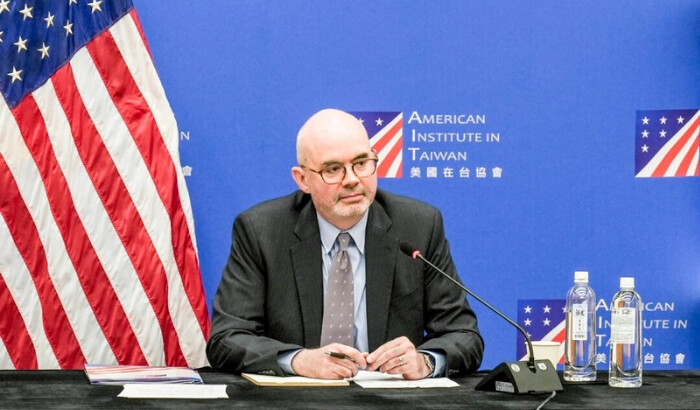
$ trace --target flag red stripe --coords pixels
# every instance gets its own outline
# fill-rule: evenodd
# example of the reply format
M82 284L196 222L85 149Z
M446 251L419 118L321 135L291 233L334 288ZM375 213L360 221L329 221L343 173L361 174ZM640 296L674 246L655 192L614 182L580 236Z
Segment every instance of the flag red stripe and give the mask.
M402 137L400 137L398 142L394 145L389 153L382 163L379 167L377 171L379 175L386 176L390 168L396 160L402 149ZM400 167L396 176L401 177L402 170Z
M654 177L663 177L666 173L671 164L678 154L683 147L687 142L692 135L693 127L689 127L686 132L681 137L674 145L664 157L654 171L651 176Z
M699 144L699 139L697 135L692 144L691 149L687 152L678 169L675 176L686 176L692 162L694 156L698 154ZM689 132L691 135L695 133L700 125L700 117L698 117L693 125L689 128ZM694 175L698 175L695 169Z
M85 363L85 359L80 349L77 339L49 275L46 254L35 224L18 188L4 157L0 153L0 184L3 188L0 198L0 210L6 223L17 248L21 255L31 275L41 303L44 331L58 361L62 368L70 367L75 363Z
M194 310L203 334L208 336L209 330L208 312L203 293L201 275L191 273L200 272L197 257L180 200L176 170L149 106L132 77L127 74L129 70L110 32L106 32L86 46L112 98L145 162L160 197L170 217L172 246L175 259L186 294Z
M372 147L376 152L380 152L393 138L402 127L402 120L399 120L388 132L375 143Z
M38 367L37 354L33 342L30 337L26 326L14 300L10 293L2 275L0 273L0 312L2 312L3 318L0 322L0 338L3 342L15 369L35 369Z
M163 336L166 364L170 366L187 365L179 345L178 337L168 310L168 286L165 270L146 230L144 224L112 159L90 117L77 89L70 64L66 65L55 73L52 80L60 103L69 120L73 136L80 156L87 170L91 180L139 277L141 283L158 319ZM123 329L111 328L108 333L122 334Z
M139 347L137 339L131 327L126 314L92 245L76 209L67 182L54 153L44 121L37 121L42 115L33 97L29 94L12 110L26 145L35 161L45 187L54 219L63 239L68 254L74 267L83 290L99 324L114 354L120 362L139 364L147 364L144 354ZM85 363L71 363L70 368L81 369ZM109 329L121 329L117 334Z

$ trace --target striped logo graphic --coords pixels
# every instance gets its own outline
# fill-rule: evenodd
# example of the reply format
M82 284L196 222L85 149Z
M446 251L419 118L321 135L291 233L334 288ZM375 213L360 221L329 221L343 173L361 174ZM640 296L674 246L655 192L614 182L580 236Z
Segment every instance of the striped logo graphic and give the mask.
M402 173L403 159L402 155L403 145L403 116L401 112L349 112L364 124L370 138L370 144L373 150L378 154L379 158L377 173L379 178L402 178Z
M637 178L660 177L696 177L700 175L700 170L698 161L699 153L700 110L694 109L690 110L676 110L638 111L636 121L635 154L635 174Z
M563 299L536 299L522 300L518 299L518 309L517 322L528 334L532 341L552 341L561 343L559 355L560 359L557 363L564 363L565 346L564 342L566 335L565 307L567 302ZM529 356L526 346L526 340L519 331L517 334L517 357L521 360L526 360Z

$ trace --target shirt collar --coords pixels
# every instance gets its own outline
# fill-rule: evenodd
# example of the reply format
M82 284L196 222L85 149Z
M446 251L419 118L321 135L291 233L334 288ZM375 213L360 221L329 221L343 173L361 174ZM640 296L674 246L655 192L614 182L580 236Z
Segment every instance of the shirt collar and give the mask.
M342 231L323 218L317 213L320 235L324 253L329 253L333 247L338 235ZM350 234L356 247L361 252L359 253L364 254L365 238L366 227L368 219L368 211L362 217L351 229L344 231Z

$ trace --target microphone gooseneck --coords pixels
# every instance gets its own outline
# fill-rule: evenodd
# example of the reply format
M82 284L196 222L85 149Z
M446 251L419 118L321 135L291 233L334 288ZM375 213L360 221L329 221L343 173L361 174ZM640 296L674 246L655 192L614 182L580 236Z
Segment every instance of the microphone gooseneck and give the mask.
M402 241L399 245L402 252L414 259L419 259L422 261L434 270L451 281L457 286L471 296L516 328L524 336L527 343L529 358L527 364L529 368L534 368L535 364L534 350L533 349L531 339L525 330L521 326L463 285L458 281L433 264L422 255L421 252L410 244Z

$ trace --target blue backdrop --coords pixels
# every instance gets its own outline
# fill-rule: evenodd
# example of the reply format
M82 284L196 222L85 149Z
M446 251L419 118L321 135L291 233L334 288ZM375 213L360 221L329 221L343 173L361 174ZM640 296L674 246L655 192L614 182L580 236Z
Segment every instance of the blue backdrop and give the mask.
M517 318L517 299L564 299L576 269L590 270L591 282L599 297L600 352L606 353L608 305L621 276L634 276L646 306L644 336L645 369L700 369L700 348L696 342L700 312L700 195L699 178L635 178L637 110L700 109L700 3L696 1L473 1L216 1L134 1L181 132L181 160L187 170L203 277L210 308L229 249L231 224L236 214L262 200L284 195L296 188L289 171L295 163L295 135L305 119L320 108L335 107L351 111L403 112L403 177L380 179L380 187L427 201L442 209L455 261L466 285L509 315ZM484 369L516 357L515 331L472 299L486 343ZM439 123L459 115L482 119L465 124ZM458 170L470 169L469 178Z

